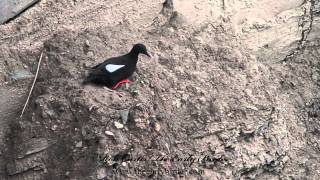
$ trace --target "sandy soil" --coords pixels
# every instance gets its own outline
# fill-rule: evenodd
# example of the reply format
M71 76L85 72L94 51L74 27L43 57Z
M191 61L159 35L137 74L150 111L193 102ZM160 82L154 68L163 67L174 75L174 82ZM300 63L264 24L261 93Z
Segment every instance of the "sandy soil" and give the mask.
M10 23L0 26L0 92L2 96L0 110L2 127L0 140L5 142L1 156L2 161L0 175L1 179L148 179L173 179L179 178L195 179L319 179L319 123L320 109L319 92L320 72L319 68L320 2L296 0L259 1L255 0L189 1L176 0L170 1L118 1L106 2L102 0L86 1L65 0L61 1L44 0ZM137 80L121 90L121 94L102 88L79 85L89 68L108 57L124 54L137 42L144 42L155 58L150 60L142 56L138 64ZM12 73L21 70L27 70L34 73L39 56L43 50L44 57L36 87L24 118L18 119L15 112L21 107L22 92L27 91L29 79L11 81ZM191 155L196 158L210 157L189 165L190 162L155 160L155 157L187 157ZM127 156L132 158L145 157L147 161L100 161L105 155L120 157ZM128 173L114 173L115 169ZM128 118L123 117L128 113Z

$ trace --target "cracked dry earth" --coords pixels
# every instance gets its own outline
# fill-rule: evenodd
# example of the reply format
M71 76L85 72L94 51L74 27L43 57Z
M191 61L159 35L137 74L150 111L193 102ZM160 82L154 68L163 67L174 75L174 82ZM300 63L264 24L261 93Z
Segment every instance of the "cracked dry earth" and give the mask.
M0 26L1 102L0 108L1 142L5 142L1 147L0 178L6 179L178 179L320 179L319 129L320 103L319 97L320 65L319 37L320 33L320 2L312 0L267 0L181 1L119 1L107 2L102 0L86 1L62 1L44 0L10 23ZM88 69L105 58L125 53L137 42L144 42L154 57L150 60L141 56L135 81L122 88L119 93L103 88L80 85ZM27 110L23 118L19 119L17 113L21 108L24 99L23 92L28 90L32 78L11 81L13 74L22 70L35 72L39 55L43 50L44 54L37 83ZM192 156L197 162L178 160ZM128 161L120 162L108 157L124 158ZM165 161L166 157L174 159Z

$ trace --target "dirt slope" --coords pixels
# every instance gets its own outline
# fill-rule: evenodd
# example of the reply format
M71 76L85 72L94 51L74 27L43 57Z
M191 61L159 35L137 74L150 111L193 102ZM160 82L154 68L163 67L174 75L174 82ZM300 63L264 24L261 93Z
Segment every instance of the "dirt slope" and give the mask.
M319 106L319 54L320 3L312 0L303 2L299 0L281 1L186 1L177 0L164 2L134 1L63 1L57 2L48 0L42 2L11 23L0 27L0 54L3 82L10 80L10 72L19 69L27 69L34 72L39 54L44 50L44 57L38 81L29 106L23 119L17 120L12 116L3 118L4 123L12 122L11 132L7 133L6 149L2 156L6 160L3 177L9 179L120 179L135 178L174 179L178 177L192 179L319 179ZM144 42L155 58L150 60L142 56L138 64L137 80L121 90L122 95L103 88L80 85L87 69L106 58L126 53L136 42ZM134 158L125 162L102 159L106 156ZM4 102L19 98L4 97ZM174 159L165 161L166 157Z

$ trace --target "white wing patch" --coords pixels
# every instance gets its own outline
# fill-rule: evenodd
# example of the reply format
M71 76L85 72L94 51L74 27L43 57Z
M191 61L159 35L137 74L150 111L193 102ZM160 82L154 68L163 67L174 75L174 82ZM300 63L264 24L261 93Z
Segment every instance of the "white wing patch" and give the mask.
M106 70L111 73L116 71L121 68L125 66L126 65L119 65L111 64L107 64L105 67Z

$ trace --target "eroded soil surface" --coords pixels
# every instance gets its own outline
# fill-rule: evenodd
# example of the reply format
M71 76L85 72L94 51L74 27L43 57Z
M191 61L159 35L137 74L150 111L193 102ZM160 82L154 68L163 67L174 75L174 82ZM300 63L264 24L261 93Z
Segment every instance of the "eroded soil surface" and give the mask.
M313 1L266 1L184 1L180 0L166 1L118 1L108 2L97 0L88 2L65 0L59 2L44 0L15 20L0 27L1 90L0 123L0 139L3 143L1 176L5 179L165 179L187 178L194 179L320 179L319 128L320 105L319 94L320 71L319 56L320 3ZM144 42L153 56L152 60L141 55L135 81L115 92L105 88L80 85L89 68L109 57L125 54L137 42ZM13 73L22 70L35 73L40 52L44 53L38 79L27 110L22 119L17 118L22 106L32 78L12 81Z

